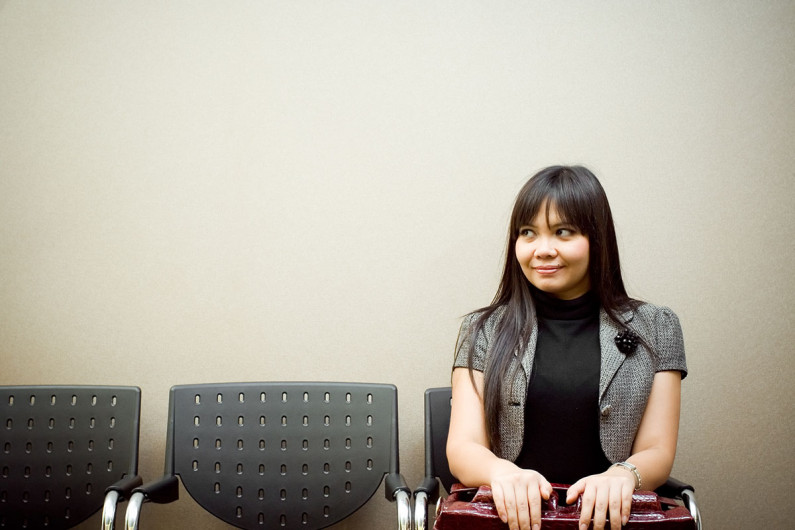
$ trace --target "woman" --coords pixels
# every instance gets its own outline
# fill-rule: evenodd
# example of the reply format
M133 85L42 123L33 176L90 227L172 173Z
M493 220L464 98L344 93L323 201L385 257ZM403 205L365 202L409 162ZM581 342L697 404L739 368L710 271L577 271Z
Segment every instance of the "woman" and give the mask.
M467 316L460 331L452 378L453 398L447 453L452 473L466 486L490 485L500 518L513 530L539 529L541 522L541 501L550 497L553 483L571 484L565 502L572 503L582 494L581 528L603 529L608 518L611 530L618 530L629 518L633 489L653 490L667 480L674 460L678 430L681 380L687 373L681 329L676 316L671 310L629 298L621 276L615 231L607 197L596 177L584 167L555 166L542 170L527 182L516 199L509 227L508 250L501 282L492 304Z

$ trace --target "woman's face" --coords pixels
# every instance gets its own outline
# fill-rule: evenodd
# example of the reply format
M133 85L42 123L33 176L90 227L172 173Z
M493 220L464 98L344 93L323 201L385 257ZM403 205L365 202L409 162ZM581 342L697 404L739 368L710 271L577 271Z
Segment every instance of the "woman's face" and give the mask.
M515 255L528 281L538 289L562 299L574 299L586 293L590 288L589 265L589 239L575 227L562 221L554 205L550 206L548 220L546 214L546 203L544 203L535 217L529 225L522 226L515 245Z

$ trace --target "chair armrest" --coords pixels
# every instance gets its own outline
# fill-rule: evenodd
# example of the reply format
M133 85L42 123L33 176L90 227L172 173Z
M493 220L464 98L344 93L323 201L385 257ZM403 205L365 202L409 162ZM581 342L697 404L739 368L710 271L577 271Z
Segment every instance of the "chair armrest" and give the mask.
M435 503L438 498L440 489L439 481L434 477L426 476L420 484L415 488L414 493L415 497L419 493L426 493L429 503Z
M690 485L675 478L670 477L664 484L655 490L658 495L671 498L680 497L683 491L688 490L694 491L694 488Z
M697 505L694 492L695 488L687 483L681 481L675 478L671 477L663 485L656 490L656 494L666 497L680 497L683 501L685 506L693 517L697 530L702 530L702 525L701 518L699 509Z
M175 476L169 475L160 479L143 485L134 489L132 493L142 493L146 501L163 504L172 502L178 500L179 496L179 479Z
M142 504L146 501L158 503L169 503L179 499L179 479L175 476L165 476L159 480L134 488L125 516L125 530L137 530L139 523Z
M406 482L403 476L398 473L391 473L386 476L385 483L385 495L387 500L396 502L397 508L398 526L399 530L410 530L412 525L411 516L411 507L410 503L411 491Z
M142 484L142 478L137 475L123 478L107 488L105 491L105 499L102 514L102 530L113 530L115 525L115 520L117 504L130 496L134 488Z
M131 495L133 490L143 484L142 478L138 475L134 475L123 478L110 486L104 491L107 493L113 491L117 492L119 495L119 500L128 499Z
M438 500L440 487L439 481L434 477L426 476L420 484L414 489L414 530L425 530L429 527L428 505L434 503Z
M385 484L385 495L388 501L394 501L398 492L402 491L410 495L411 491L404 478L400 473L390 473L386 475Z

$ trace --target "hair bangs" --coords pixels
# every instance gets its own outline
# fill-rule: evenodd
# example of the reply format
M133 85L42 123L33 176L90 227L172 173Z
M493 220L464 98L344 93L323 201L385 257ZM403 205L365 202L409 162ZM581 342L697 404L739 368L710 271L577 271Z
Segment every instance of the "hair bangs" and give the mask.
M572 225L588 236L592 231L591 206L589 199L590 195L587 190L582 189L579 179L566 167L557 167L541 173L531 180L519 194L517 199L512 217L512 230L516 235L522 227L532 224L543 208L547 223L549 223L550 213L553 207L561 222Z

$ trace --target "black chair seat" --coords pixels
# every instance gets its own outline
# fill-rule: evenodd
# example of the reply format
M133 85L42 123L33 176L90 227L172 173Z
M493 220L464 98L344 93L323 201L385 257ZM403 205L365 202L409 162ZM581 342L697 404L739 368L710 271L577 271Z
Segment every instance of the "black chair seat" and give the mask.
M171 388L166 473L164 480L137 490L145 500L162 503L177 500L176 475L180 478L189 495L207 511L230 524L242 528L323 528L345 519L369 500L387 476L387 498L393 500L402 491L407 510L409 491L398 472L397 389L391 385L336 383L241 383L237 384L182 385ZM130 504L128 526L137 524L136 508Z
M107 516L111 529L116 500L128 496L132 488L141 484L137 471L140 405L140 389L135 387L81 386L2 386L0 390L0 415L2 419L2 451L0 455L0 528L70 528L85 520L103 507L106 491L111 490Z

